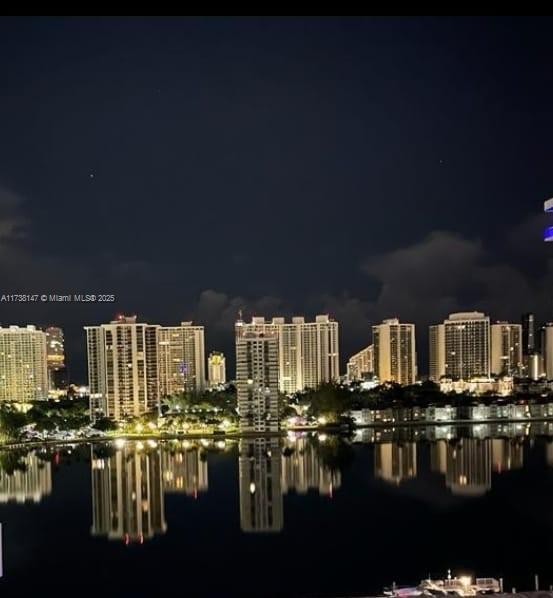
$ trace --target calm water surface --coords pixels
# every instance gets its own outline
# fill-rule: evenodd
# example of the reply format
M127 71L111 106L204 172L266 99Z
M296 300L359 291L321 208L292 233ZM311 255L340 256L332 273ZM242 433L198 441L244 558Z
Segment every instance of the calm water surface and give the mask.
M534 572L539 574L544 588L553 582L553 430L549 424L520 425L439 427L359 432L350 438L320 435L299 435L285 439L232 442L123 442L0 454L0 522L2 526L3 575L0 579L0 596L154 596L166 594L188 596L338 596L377 593L392 582L413 583L430 573L443 576L448 569L504 578L507 588L532 589Z

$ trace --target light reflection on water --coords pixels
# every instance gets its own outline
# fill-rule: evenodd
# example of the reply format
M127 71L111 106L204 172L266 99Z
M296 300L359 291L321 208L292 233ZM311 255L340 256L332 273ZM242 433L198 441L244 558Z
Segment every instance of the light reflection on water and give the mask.
M537 457L544 468L553 468L553 430L550 423L486 424L461 427L439 426L357 430L351 437L306 433L289 433L285 438L256 438L233 441L214 440L130 441L0 453L0 523L4 508L26 509L44 503L57 492L57 472L66 464L87 468L90 485L79 483L74 492L81 498L82 492L89 492L89 539L138 547L167 538L175 516L166 506L171 497L202 502L212 493L221 494L221 482L210 487L213 473L228 472L224 485L232 485L237 497L235 516L227 525L236 525L243 536L277 537L287 531L286 514L289 509L297 526L297 508L303 501L313 509L313 499L329 502L331 516L346 520L344 500L334 514L331 503L345 492L348 497L354 496L356 486L369 497L375 493L399 493L398 497L423 498L432 509L439 503L450 505L442 498L434 502L436 493L475 505L489 494L505 473L524 470L530 455ZM395 513L379 513L384 518L394 518ZM429 480L436 484L429 490L424 486ZM360 506L352 502L351 510L358 512ZM307 517L322 517L312 510ZM329 519L320 521L322 532ZM227 529L220 529L221 535L231 534ZM203 514L205 527L211 525ZM367 517L368 513L359 512L359 517Z
M113 540L141 543L167 530L163 501L166 495L180 494L197 499L209 490L209 455L238 448L240 512L242 532L279 532L284 524L283 496L293 492L301 496L313 490L326 497L332 497L341 487L341 458L359 444L374 445L374 477L394 486L418 477L421 471L416 449L422 442L430 449L430 471L442 475L444 484L452 494L472 497L485 495L492 487L492 473L500 473L522 468L524 464L525 439L551 432L551 423L468 426L464 429L451 426L432 426L427 428L359 429L350 437L344 437L291 432L284 438L259 438L236 441L120 441L72 448L90 453L92 512L91 534ZM59 459L59 451L40 449L27 452L5 453L0 466L0 503L38 503L52 492L52 460ZM553 467L553 440L545 444L545 458L548 465Z

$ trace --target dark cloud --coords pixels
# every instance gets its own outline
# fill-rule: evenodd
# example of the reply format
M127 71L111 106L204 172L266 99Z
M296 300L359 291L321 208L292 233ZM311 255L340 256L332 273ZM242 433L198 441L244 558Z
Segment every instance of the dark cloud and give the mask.
M29 222L22 212L23 199L15 193L4 187L0 186L0 244L4 245L13 245L26 239L28 235Z

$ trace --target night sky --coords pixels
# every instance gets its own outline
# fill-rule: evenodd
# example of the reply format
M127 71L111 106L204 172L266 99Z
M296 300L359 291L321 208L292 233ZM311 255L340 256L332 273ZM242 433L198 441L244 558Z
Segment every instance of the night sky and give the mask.
M553 247L542 242L542 202L553 195L553 56L551 19L113 19L4 19L0 21L0 293L116 293L116 304L0 304L1 324L59 325L66 330L68 359L74 381L86 380L83 325L107 322L115 312L137 313L142 321L169 324L191 319L206 326L206 350L224 350L233 363L233 323L240 308L246 316L330 313L341 323L341 361L370 342L370 324L386 316L416 322L420 370L427 370L427 326L460 309L480 309L497 319L518 319L523 311L536 311L539 320L553 319Z

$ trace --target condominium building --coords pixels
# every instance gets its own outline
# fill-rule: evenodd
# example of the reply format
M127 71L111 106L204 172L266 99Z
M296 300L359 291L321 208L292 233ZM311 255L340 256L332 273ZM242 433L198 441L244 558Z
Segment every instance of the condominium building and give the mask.
M224 354L219 352L211 352L208 358L208 383L211 388L226 384L226 360Z
M272 432L279 430L278 385L279 364L278 359L278 337L274 334L265 334L261 332L248 332L236 337L236 355L237 371L236 380L238 409L240 417L240 430L248 432Z
M519 375L522 369L523 364L522 359L522 325L505 322L498 322L491 325L491 363L490 367L492 375L503 375L510 376Z
M384 320L381 324L372 326L374 353L374 370L381 382L393 382L407 385L415 383L417 374L415 336L415 324L402 323L396 318Z
M108 324L85 327L87 336L88 370L91 404L91 418L106 416L117 420L130 416L138 416L159 406L158 346L157 339L159 326L136 322L136 316L120 316Z
M235 325L236 338L248 333L261 333L273 335L277 337L279 368L279 387L282 392L289 394L308 388L315 388L322 383L339 380L339 324L327 315L317 315L314 322L306 322L304 317L293 317L290 323L281 317L276 317L269 321L262 317L253 317L251 322L247 323L240 320Z
M362 380L369 374L374 374L375 370L374 365L374 347L372 344L350 357L347 364L347 378L349 381Z
M204 327L195 325L190 322L182 322L180 326L160 326L158 330L159 368L160 390L161 396L170 396L184 392L202 392L205 388L205 356Z
M553 323L547 323L544 327L543 335L544 355L544 365L545 375L548 380L553 380Z
M443 337L445 361L444 366L445 376L454 380L459 379L467 380L477 377L490 377L490 318L479 312L460 312L451 314L443 323L444 328Z
M47 365L49 388L51 390L56 390L66 389L68 385L67 372L65 361L64 344L64 337L62 329L58 327L49 327L45 329L47 348Z
M535 335L535 318L533 313L524 313L521 318L522 334L522 352L524 356L527 356L533 354L537 348L537 345Z
M24 328L16 326L11 326L4 328L0 328L0 401L12 401L23 402L44 399L48 397L48 384L47 361L46 334L34 326L28 326Z
M445 367L446 360L445 357L445 328L444 324L437 324L429 327L429 379L437 383L446 375Z

